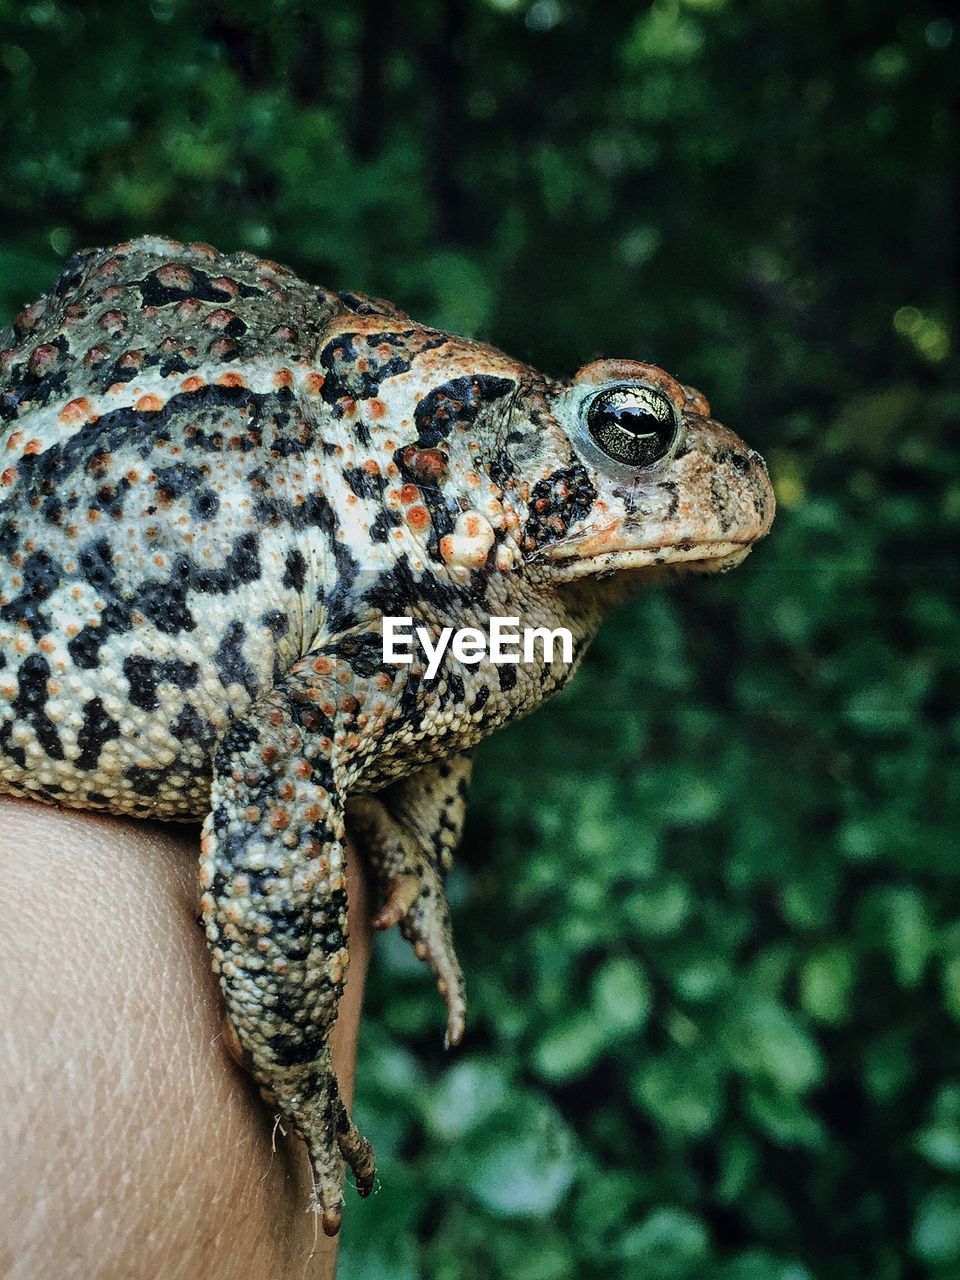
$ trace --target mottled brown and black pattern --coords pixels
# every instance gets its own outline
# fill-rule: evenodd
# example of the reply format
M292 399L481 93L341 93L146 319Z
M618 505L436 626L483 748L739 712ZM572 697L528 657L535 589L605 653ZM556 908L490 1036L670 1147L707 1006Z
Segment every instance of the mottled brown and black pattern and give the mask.
M276 263L152 237L74 256L47 296L24 308L0 343L0 790L65 805L165 818L204 817L200 875L204 926L226 1003L225 1040L309 1146L324 1230L339 1229L344 1159L364 1195L373 1185L373 1154L346 1114L327 1048L349 962L343 844L349 822L384 896L374 924L399 927L431 969L447 1006L447 1043L464 1034L464 979L453 948L444 884L462 828L473 745L567 683L610 604L647 577L730 568L769 527L774 503L762 460L711 417L704 397L654 367L629 360L593 361L568 382L556 382L490 347L417 324L388 302L310 286ZM485 627L494 614L572 633L573 661L461 664L448 654L432 679L420 654L408 666L384 660L383 617L405 615L437 636L443 627ZM613 457L621 433L639 435L653 405L663 443L641 468ZM590 426L599 403L606 406L602 437Z

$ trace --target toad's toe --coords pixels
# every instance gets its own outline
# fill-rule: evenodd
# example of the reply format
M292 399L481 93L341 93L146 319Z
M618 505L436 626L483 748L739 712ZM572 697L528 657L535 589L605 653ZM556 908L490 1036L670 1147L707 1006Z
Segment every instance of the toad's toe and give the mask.
M392 884L388 892L383 906L372 919L372 927L377 930L386 930L400 923L416 901L421 891L421 883L417 876L412 874L399 876Z

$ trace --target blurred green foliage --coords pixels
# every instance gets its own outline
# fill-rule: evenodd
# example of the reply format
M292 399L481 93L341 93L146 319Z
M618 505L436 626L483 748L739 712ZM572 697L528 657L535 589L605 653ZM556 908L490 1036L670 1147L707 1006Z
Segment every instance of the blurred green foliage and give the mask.
M483 748L471 821L451 890L473 1010L465 1049L443 1056L439 1000L400 938L386 937L375 956L361 1049L357 1115L379 1152L383 1186L367 1204L349 1201L341 1273L350 1280L680 1280L945 1280L960 1275L960 717L960 472L954 259L959 38L946 7L879 0L654 0L417 0L329 6L292 0L0 1L0 304L5 316L48 286L69 251L151 230L275 256L315 281L388 295L425 320L484 337L558 375L601 353L652 359L706 390L719 413L770 459L781 507L771 538L733 575L647 595L608 624L578 682L551 707Z

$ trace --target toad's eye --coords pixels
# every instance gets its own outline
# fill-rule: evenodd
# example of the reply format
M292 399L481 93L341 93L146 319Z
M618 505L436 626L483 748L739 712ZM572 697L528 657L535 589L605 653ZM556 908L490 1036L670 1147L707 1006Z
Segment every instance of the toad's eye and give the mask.
M591 437L607 456L618 462L637 467L649 466L659 460L670 450L678 431L678 416L671 402L659 391L641 385L623 385L603 390L587 405L586 420Z

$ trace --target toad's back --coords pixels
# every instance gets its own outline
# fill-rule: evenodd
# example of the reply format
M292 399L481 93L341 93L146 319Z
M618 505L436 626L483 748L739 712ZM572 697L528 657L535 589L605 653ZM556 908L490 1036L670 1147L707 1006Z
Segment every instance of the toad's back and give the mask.
M184 246L157 239L79 255L69 263L53 291L21 313L3 337L0 446L0 787L66 803L169 817L203 815L208 805L210 752L229 720L275 680L304 650L304 580L323 571L302 530L324 521L322 486L314 484L312 506L300 503L313 433L298 407L297 388L308 375L323 326L335 312L365 304L305 284L286 269L243 253L225 257L207 246Z

